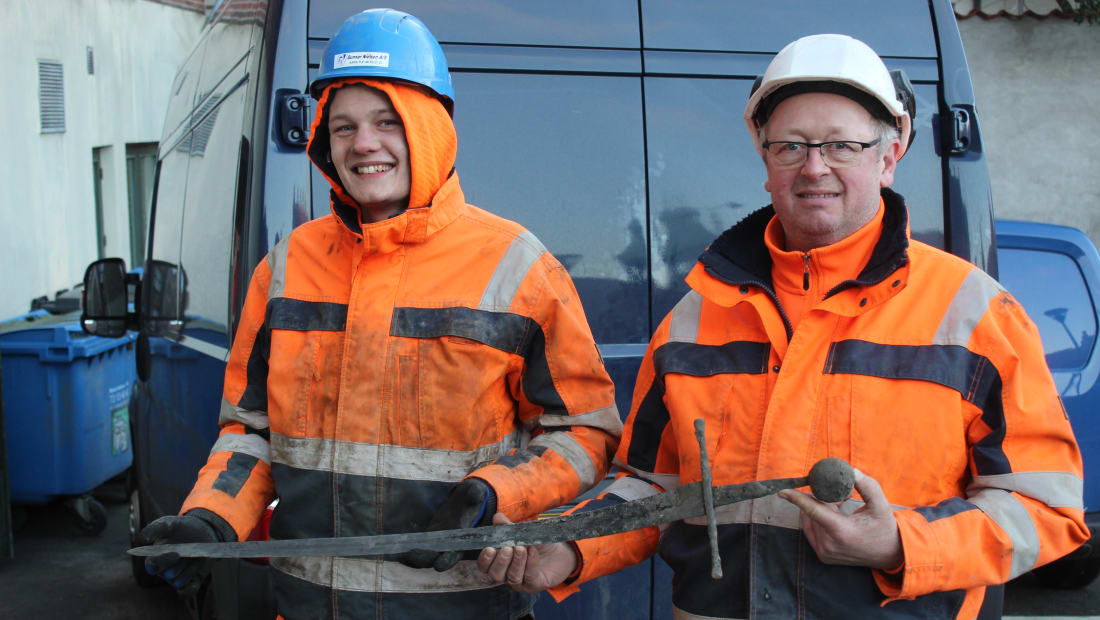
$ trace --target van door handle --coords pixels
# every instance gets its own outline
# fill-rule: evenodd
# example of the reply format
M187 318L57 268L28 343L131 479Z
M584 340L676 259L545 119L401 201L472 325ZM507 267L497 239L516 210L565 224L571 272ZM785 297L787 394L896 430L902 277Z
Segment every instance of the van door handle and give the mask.
M306 120L307 101L305 95L293 89L278 89L276 93L276 113L278 117L279 137L286 146L297 147L304 147L308 142L308 127Z
M973 142L971 125L972 111L969 106L956 105L951 107L951 114L948 129L950 133L948 144L952 155L960 155L970 151Z

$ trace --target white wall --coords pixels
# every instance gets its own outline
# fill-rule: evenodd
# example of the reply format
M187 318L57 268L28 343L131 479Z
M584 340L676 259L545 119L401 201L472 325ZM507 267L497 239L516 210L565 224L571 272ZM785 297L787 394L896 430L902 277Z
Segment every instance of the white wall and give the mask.
M971 18L958 20L971 72L988 161L996 217L1050 222L1078 227L1087 233L1095 243L1100 244L1100 95L1100 27L1076 24L1068 19L1027 17L1019 19L998 18L990 19Z
M197 40L204 16L197 13L143 0L1 0L0 5L0 58L4 58L4 97L0 98L0 134L4 141L0 170L0 319L28 311L30 299L69 287L81 280L86 265L97 257L92 148L109 147L102 150L104 227L107 240L106 256L130 257L126 173L126 144L159 141L170 88L176 71ZM38 99L38 60L61 62L64 69L65 133L40 134ZM87 72L86 49L94 49L94 75Z

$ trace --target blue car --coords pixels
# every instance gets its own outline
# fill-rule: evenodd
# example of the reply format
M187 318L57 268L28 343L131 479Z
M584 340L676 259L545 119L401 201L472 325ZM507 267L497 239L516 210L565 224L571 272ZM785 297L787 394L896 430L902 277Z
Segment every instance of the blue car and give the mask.
M996 227L1000 281L1020 302L1039 329L1047 360L1082 453L1084 466L1084 498L1086 520L1093 536L1075 552L1035 571L1041 582L1052 587L1079 588L1090 584L1100 573L1100 555L1097 534L1100 523L1100 355L1095 355L1098 323L1097 296L1100 291L1100 256L1093 242L1080 229L1033 222L997 220Z

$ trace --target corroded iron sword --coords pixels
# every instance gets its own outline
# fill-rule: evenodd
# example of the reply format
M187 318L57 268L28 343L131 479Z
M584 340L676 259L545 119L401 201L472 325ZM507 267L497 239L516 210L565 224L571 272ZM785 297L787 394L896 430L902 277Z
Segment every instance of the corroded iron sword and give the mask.
M719 571L714 534L714 507L764 497L782 490L808 486L820 501L837 502L849 498L854 484L854 473L848 462L835 458L821 459L805 477L775 479L713 487L704 448L701 460L703 481L681 485L672 490L641 499L580 513L512 524L461 529L363 536L214 543L188 543L148 545L127 550L130 555L145 556L175 553L182 557L233 558L278 557L366 557L400 553L415 549L441 551L482 549L488 547L526 546L599 537L706 515L712 547L713 568ZM697 438L704 447L701 419L696 421Z

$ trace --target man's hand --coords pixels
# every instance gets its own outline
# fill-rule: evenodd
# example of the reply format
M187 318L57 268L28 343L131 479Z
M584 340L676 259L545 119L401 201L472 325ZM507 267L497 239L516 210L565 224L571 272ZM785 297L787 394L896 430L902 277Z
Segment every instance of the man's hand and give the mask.
M477 478L469 478L457 484L424 531L435 531L451 529L460 529L487 525L496 508L496 494L488 484ZM426 568L430 566L441 572L448 570L456 564L462 555L462 551L453 551L441 552L423 549L414 549L406 553L400 561L408 566L415 568Z
M780 491L779 496L794 504L802 511L801 518L803 531L821 561L827 564L862 566L891 571L902 564L904 557L899 529L892 508L876 480L856 470L855 485L866 504L850 515L843 514L837 504L826 504L815 499L812 495L792 490Z
M214 526L201 517L186 515L182 516L163 516L153 521L141 531L140 536L150 544L223 542ZM179 591L187 591L196 590L209 572L209 561L204 558L181 558L177 553L166 553L147 557L145 564L146 571L163 579Z
M525 593L536 593L561 583L575 570L578 560L574 546L564 542L526 547L521 546L517 547L489 548L483 549L478 558L478 568L489 576L497 583L508 583L514 590ZM503 513L496 513L493 518L493 525L502 525L512 523Z

